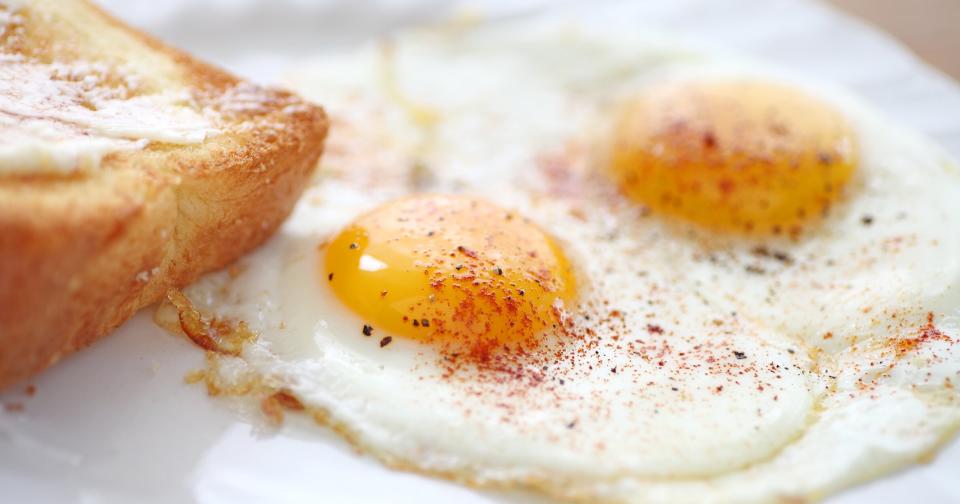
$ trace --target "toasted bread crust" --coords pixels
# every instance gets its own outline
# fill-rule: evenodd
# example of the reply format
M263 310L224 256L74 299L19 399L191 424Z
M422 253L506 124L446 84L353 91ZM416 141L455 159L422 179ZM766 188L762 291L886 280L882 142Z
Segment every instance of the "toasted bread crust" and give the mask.
M229 122L226 131L197 145L152 144L142 150L116 152L107 156L99 170L71 175L0 176L0 349L0 388L19 381L109 333L140 309L159 300L170 287L183 287L203 273L223 267L268 238L289 213L310 176L321 153L328 125L323 110L285 92L254 87L126 26L84 1L69 1L44 8L77 11L100 24L99 29L138 41L142 52L172 63L176 78L200 100L208 100L211 107L221 106L223 94L241 85L257 102L239 111L225 110ZM22 40L14 50L40 57L64 57L50 52L43 25L36 26L36 35L27 29L26 48ZM84 38L67 42L82 45Z

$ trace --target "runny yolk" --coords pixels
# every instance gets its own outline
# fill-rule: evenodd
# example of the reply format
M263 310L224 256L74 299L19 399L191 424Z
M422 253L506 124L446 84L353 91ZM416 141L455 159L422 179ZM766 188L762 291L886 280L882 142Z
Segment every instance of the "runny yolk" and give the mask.
M658 212L689 220L715 230L766 234L797 233L813 219L826 213L852 175L857 159L853 132L843 116L826 103L791 87L762 81L724 80L693 83L675 83L652 88L625 104L616 123L611 154L612 174L626 195Z
M324 278L338 298L380 334L403 337L441 345L444 349L483 357L500 348L526 348L538 342L548 328L558 324L559 306L574 295L575 285L569 263L553 239L528 219L485 201L461 196L419 195L390 202L354 220L327 245L323 265Z

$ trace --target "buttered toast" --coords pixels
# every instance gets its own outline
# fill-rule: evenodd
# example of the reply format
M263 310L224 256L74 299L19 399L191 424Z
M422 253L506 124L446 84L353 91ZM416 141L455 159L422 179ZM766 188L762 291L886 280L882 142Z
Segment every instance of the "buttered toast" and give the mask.
M159 300L169 288L186 285L205 272L222 267L268 238L290 211L320 157L328 125L323 110L287 92L257 86L197 60L119 22L85 0L0 0L0 388L21 380L110 332L141 308Z

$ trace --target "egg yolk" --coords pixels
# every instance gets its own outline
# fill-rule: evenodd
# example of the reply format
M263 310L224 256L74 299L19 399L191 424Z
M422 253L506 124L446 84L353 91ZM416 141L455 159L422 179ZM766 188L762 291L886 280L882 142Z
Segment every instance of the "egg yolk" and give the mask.
M459 196L421 195L390 202L354 220L327 245L323 262L324 278L338 298L370 325L363 328L365 334L399 336L440 345L453 351L488 356L493 349L526 347L539 341L546 329L557 325L562 302L571 298L576 288L569 263L553 239L528 219L483 200Z
M853 133L843 116L824 102L788 86L758 81L715 81L665 85L649 90L624 104L615 125L611 156L611 172L625 194L653 210L692 221L712 229L753 233L799 233L810 220L824 215L849 180L857 163Z

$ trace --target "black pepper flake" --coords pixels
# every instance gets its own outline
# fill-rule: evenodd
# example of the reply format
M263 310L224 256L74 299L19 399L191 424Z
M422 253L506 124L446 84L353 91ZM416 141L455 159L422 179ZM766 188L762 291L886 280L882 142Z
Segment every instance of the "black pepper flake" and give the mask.
M677 387L671 387L671 390L675 392L679 390Z
M874 221L874 217L870 215L865 215L860 218L861 223L865 226L871 226Z
M351 242L349 246L350 249L353 250L357 249L359 246L360 245L355 242Z
M617 372L617 368L615 367L614 366L611 370L612 373L616 374Z
M567 429L572 429L576 426L577 422L575 421L570 421L566 426Z
M419 320L415 319L413 321L413 326L415 327L419 327L420 325Z
M786 252L775 251L773 254L774 259L786 264L789 264L793 262L793 260Z
M787 349L787 352L790 354L795 354L795 350L793 349Z
M741 359L746 359L746 355L745 352L739 351L733 351L734 356L738 359L743 360Z
M380 292L380 296L383 297L385 297L388 293L388 291L386 290L384 290Z
M464 246L461 245L457 247L457 251L471 258L476 259L478 254L474 251Z
M362 330L363 335L366 336L371 336L373 331L373 327L367 324L364 324Z
M561 378L561 379L558 380L560 385L564 385L565 384L565 380Z
M524 296L525 295L525 291L522 289L518 289L518 293L520 296Z
M433 231L428 231L427 236L430 237L434 236L435 232Z
M717 142L714 133L709 131L704 133L702 138L704 147L708 149L716 148Z
M462 264L458 264L455 266L455 270L459 271L460 270L464 267L463 266Z
M755 265L748 265L745 267L745 271L752 274L758 274L762 275L766 272L762 267Z
M382 348L388 345L392 342L392 337L390 336L386 336L380 340L380 347Z
M334 272L333 274L332 272L328 274L328 281L332 281L334 277Z
M503 269L500 267L496 267L494 271L497 273L495 274L502 276L503 274Z
M791 260L787 254L783 252L779 251L773 251L763 245L755 246L751 251L753 254L762 257L769 258L771 257L779 261L783 262L787 262Z
M430 325L430 323L428 319L421 319L420 323L422 327L429 327Z

